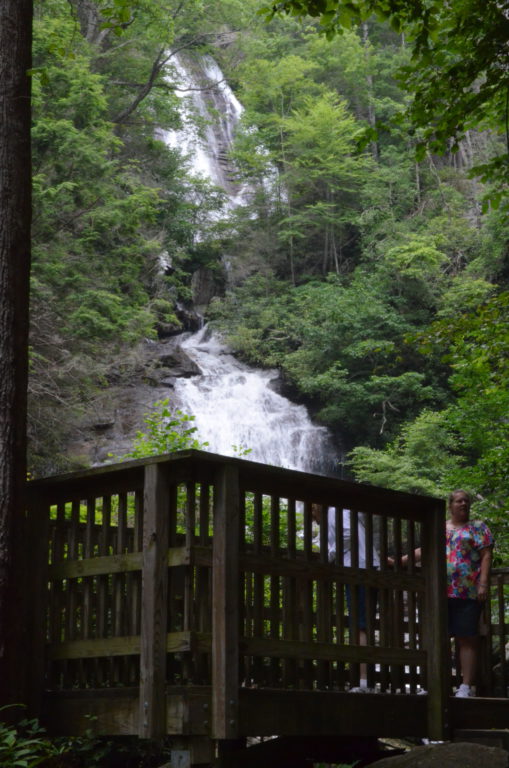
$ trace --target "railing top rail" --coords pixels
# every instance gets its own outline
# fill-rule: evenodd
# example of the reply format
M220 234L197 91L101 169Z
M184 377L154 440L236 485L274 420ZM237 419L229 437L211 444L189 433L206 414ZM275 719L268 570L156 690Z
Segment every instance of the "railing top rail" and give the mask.
M185 450L169 454L97 467L76 472L29 481L28 486L29 498L37 502L42 497L52 502L63 495L100 495L104 489L115 490L143 488L145 467L154 464L168 465L180 481L193 478L199 481L211 481L218 466L231 465L238 469L241 487L245 490L259 492L332 506L339 503L343 506L381 514L388 512L393 515L421 519L428 513L444 504L440 499L367 485L327 476L286 469L238 458L233 458L198 450Z

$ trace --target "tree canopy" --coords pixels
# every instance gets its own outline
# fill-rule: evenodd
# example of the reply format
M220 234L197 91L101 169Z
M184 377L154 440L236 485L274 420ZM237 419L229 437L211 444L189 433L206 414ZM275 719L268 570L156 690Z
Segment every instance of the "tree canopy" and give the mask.
M283 0L264 9L269 17L284 13L301 18L310 16L318 19L320 30L329 38L373 17L389 22L392 29L403 36L402 43L411 47L411 60L399 69L399 77L411 98L406 110L415 131L419 156L423 156L426 146L435 152L458 150L460 140L469 129L492 129L503 133L507 139L505 149L489 160L479 162L476 172L496 184L497 190L491 201L498 202L506 191L509 144L509 75L507 69L507 47L509 39L509 18L506 7L495 0L460 0L450 3L403 0Z

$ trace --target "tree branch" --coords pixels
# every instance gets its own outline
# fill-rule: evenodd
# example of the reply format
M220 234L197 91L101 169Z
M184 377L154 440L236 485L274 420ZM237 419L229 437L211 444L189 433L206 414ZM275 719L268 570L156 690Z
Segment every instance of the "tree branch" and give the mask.
M178 47L173 49L169 54L165 56L166 48L161 48L153 64L147 82L139 86L139 91L129 106L112 118L112 122L119 124L125 122L129 116L133 113L150 92L154 86L157 78L168 62L181 51L189 48L193 45L203 40L207 35L200 35L192 40L184 43ZM173 90L185 92L195 90L211 90L225 80L221 80L211 85L201 88L189 88L183 89L174 87Z

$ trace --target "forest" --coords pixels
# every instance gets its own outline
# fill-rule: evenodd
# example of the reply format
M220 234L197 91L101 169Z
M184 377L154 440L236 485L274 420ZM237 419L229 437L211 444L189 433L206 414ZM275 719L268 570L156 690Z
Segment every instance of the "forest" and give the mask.
M433 63L408 31L366 11L332 34L322 19L298 15L298 3L281 3L274 14L257 0L137 0L128 4L74 0L36 0L34 21L33 126L34 209L29 404L30 473L33 477L73 469L65 448L113 383L135 381L142 341L185 329L193 275L200 267L212 274L217 292L205 315L241 359L256 366L279 369L287 396L306 404L317 421L332 430L346 477L390 488L440 496L459 486L474 493L475 511L494 527L499 559L508 547L505 519L509 486L509 397L507 386L509 351L509 225L506 186L507 146L505 92L486 69L478 76L477 101L443 104ZM193 173L189 156L161 141L161 132L181 127L177 52L191 61L207 54L216 60L244 109L232 152L238 182L254 190L248 201L227 213L224 192ZM437 51L452 72L462 49L452 44L448 51ZM484 82L490 86L489 102L480 102ZM466 47L473 24L459 38ZM171 270L161 270L161 258L172 264ZM467 81L457 88L467 94Z

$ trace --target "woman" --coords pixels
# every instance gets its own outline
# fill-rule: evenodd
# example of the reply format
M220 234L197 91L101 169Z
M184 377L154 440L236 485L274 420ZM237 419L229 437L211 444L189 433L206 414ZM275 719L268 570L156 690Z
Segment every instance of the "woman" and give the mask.
M449 635L455 637L458 646L462 683L456 693L457 698L473 696L471 687L474 682L476 669L478 646L478 625L483 603L487 600L492 556L493 540L492 534L486 524L480 521L470 521L470 497L464 490L456 490L451 493L448 500L449 518L446 525L448 617Z
M493 537L487 525L481 521L470 521L470 508L471 502L469 494L462 490L455 490L450 495L448 501L449 518L446 523L447 594L448 602L448 628L450 637L455 637L458 649L462 682L456 693L456 697L463 698L473 696L472 688L475 678L478 648L478 626L483 604L487 600L492 556ZM421 553L420 548L415 551L415 562L420 561ZM408 563L408 556L404 555L401 559L402 564Z

